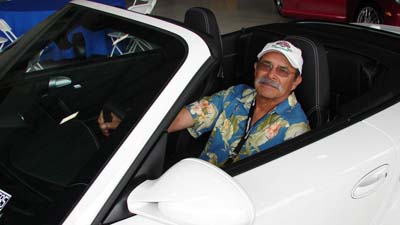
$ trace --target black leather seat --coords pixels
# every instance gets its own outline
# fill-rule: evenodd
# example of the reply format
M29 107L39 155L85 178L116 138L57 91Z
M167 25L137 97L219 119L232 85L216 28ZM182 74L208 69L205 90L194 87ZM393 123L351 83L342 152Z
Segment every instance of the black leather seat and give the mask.
M190 96L187 103L193 102L204 96L212 94L219 90L220 82L222 82L221 78L223 77L222 64L223 55L222 44L220 33L216 18L213 12L209 9L198 7L191 8L185 13L184 26L203 37L209 45L212 57L214 59L210 69L203 74L202 79L195 89L190 91ZM199 155L205 144L207 139L207 134L195 140L185 129L171 134L169 134L168 143L168 150L166 166L168 167L180 159L188 157L196 157Z
M203 32L204 33L210 35L214 38L221 44L221 40L219 28L216 18L213 12L210 10L206 8L198 7L192 7L186 11L184 21L185 26L194 30L195 31Z
M329 121L330 91L330 84L328 63L326 51L323 45L310 38L301 36L287 36L285 39L302 50L302 54L304 62L302 74L303 80L301 84L295 89L296 96L309 120L311 128L317 128Z
M204 78L204 85L202 88L202 90L195 94L195 97L198 98L205 95L209 95L217 91L218 83L219 79L223 77L222 64L223 54L221 37L219 27L216 18L214 14L211 10L205 8L199 7L190 8L185 14L184 26L201 35L206 39L209 45L212 56L214 59L214 63L211 70Z

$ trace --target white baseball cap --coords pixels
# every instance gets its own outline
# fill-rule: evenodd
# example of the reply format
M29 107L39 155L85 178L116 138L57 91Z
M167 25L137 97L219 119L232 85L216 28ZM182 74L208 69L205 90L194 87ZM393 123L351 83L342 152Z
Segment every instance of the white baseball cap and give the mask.
M302 73L302 69L303 61L302 54L301 50L293 45L289 42L284 40L279 40L279 41L267 43L259 54L257 55L258 59L261 59L263 55L269 52L278 52L283 54L288 60L291 65L295 68L299 70L300 74Z

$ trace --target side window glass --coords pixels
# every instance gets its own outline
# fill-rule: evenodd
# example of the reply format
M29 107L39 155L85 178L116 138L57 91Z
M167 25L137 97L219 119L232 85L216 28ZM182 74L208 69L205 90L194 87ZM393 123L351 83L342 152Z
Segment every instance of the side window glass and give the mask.
M112 57L120 55L129 54L151 50L154 48L152 44L145 40L134 36L134 35L127 33L126 33L119 31L108 32L107 35L111 41L112 48L110 53L110 57Z
M68 21L61 21L53 25L50 29L51 35L43 40L45 44L34 52L27 63L25 72L30 72L39 71L93 59L104 59L142 52L156 49L157 45L153 43L145 37L138 37L135 32L129 31L128 24L114 22L115 18L104 16L94 18L90 12L85 14L78 14Z

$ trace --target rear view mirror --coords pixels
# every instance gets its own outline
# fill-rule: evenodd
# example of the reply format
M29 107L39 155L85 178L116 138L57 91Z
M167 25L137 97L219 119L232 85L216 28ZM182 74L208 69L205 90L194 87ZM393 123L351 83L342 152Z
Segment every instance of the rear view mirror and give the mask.
M167 171L159 178L155 180L147 180L135 188L130 194L127 200L128 208L131 212L143 217L165 224L185 224L202 225L206 224L210 225L214 224L235 225L252 225L255 215L254 208L250 199L241 187L234 181L232 177L219 168L209 163L199 159L184 159L176 164Z

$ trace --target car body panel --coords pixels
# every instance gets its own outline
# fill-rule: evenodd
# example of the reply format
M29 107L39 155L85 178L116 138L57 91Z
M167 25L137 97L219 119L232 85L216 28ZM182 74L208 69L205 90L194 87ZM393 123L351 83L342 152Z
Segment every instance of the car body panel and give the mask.
M400 200L399 202L400 195L400 190L399 192L400 186L398 183L396 189L395 193L393 193L392 198L395 199L392 203L391 205L387 206L387 208L385 210L387 211L384 215L380 224L385 225L396 225L400 219L399 211L400 209Z
M346 20L346 5L347 1L343 0L326 1L316 0L285 0L283 5L283 15L292 16L297 18L306 19L326 19L334 21L338 21L341 22Z
M187 58L185 62L165 89L162 94L152 106L138 124L129 137L120 148L118 152L99 175L78 204L67 218L63 224L90 224L93 220L110 195L133 162L147 141L164 117L181 92L187 85L194 74L193 71L197 71L203 63L210 57L210 53L203 40L193 33L180 27L146 16L137 13L87 1L72 1L71 3L101 10L116 14L127 19L132 18L136 20L153 26L160 27L169 31L177 34L186 41L189 46L189 50Z
M394 178L393 178L396 182L390 197L388 197L388 203L382 210L382 218L377 219L375 224L392 225L397 224L400 219L399 211L400 209L400 203L399 199L400 195L400 167L398 166L400 161L400 129L395 123L391 123L387 122L390 117L393 121L397 120L397 116L400 111L400 107L398 103L396 105L378 114L367 119L367 120L370 125L375 127L383 133L387 134L395 145L396 147L396 151L394 157L397 162L396 166L393 168Z
M164 225L164 223L161 223L154 220L152 220L142 216L135 216L115 223L112 225L134 225L132 224L139 225Z
M256 218L254 224L322 224L374 224L380 224L384 220L386 225L397 224L399 218L397 211L399 203L398 198L392 198L399 194L399 177L400 173L399 138L395 140L393 136L399 137L400 129L393 123L388 123L388 113L393 120L400 111L400 103L350 127L312 144L257 168L234 177L251 198L256 210ZM380 186L368 195L359 199L352 198L352 192L354 187L361 178L382 165L388 165L388 176ZM162 224L147 219L140 216L136 216L117 223L118 225L133 224L151 225ZM350 142L347 137L355 133L359 134ZM392 130L392 132L385 132L381 130Z
M255 224L274 224L278 222L282 224L361 224L376 224L369 221L381 221L387 208L393 203L392 195L398 190L399 164L398 150L391 137L370 125L368 121L363 121L337 133L269 163L237 176L235 178L251 197L256 208L256 217ZM361 199L353 199L351 195L354 187L361 178L382 165L389 165L387 179L375 192ZM393 109L387 110L397 114L400 104ZM355 133L359 135L349 141L348 136ZM400 134L398 129L396 135Z
M274 224L278 223L285 224L335 224L339 223L362 224L378 224L384 218L389 222L386 224L395 224L397 220L388 218L387 209L393 206L391 202L394 190L398 190L398 149L394 148L392 140L380 130L369 124L370 121L364 121L357 124L343 132L339 132L320 143L315 143L288 156L283 157L261 167L234 177L234 178L252 198L254 204L256 208L256 219L254 224ZM356 184L359 178L377 165L386 165L391 164L388 177L384 184L374 192L362 199L351 199L352 186ZM140 216L136 216L117 223L118 225L133 224L143 224L151 225L162 224L147 219ZM354 140L354 144L342 140L348 135L355 132L359 133L359 139ZM344 151L349 152L349 149L354 150L348 154L350 158L343 158ZM377 146L373 143L382 143L382 141L387 143L387 147ZM322 146L333 146L329 148L319 148ZM396 113L390 108L387 112ZM399 202L393 202L395 206Z

